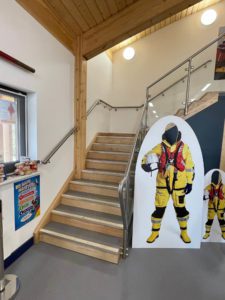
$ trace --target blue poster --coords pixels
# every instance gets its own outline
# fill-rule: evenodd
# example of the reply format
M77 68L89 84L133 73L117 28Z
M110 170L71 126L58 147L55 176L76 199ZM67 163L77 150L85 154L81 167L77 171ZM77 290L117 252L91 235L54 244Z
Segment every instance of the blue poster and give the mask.
M38 216L40 215L40 175L27 179L14 183L14 199L15 221L15 230L19 229L20 228L28 223Z

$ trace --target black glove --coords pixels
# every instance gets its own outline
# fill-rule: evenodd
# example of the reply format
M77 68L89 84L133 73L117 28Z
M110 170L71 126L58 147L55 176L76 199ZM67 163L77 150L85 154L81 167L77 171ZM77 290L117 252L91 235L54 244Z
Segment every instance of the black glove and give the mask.
M144 171L147 172L151 172L150 164L142 164L141 166Z
M188 183L185 188L184 190L185 194L189 194L192 190L192 184L190 184Z

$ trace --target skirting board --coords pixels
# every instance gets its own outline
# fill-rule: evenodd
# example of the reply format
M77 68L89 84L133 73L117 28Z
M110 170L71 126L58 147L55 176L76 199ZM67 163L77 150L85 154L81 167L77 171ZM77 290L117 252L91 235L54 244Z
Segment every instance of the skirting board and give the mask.
M18 248L8 257L4 260L4 266L6 270L13 262L14 262L23 254L34 244L33 239L33 237L32 237L23 244Z

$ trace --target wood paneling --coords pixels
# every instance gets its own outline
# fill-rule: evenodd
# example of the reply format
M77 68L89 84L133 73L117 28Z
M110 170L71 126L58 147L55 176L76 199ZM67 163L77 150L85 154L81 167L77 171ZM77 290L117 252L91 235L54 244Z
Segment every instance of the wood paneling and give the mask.
M118 11L115 1L107 0L106 1L110 10L111 14L112 15L118 12Z
M77 21L79 25L82 30L83 31L87 31L89 28L89 26L87 22L73 1L69 0L61 0L66 8L66 9L70 11L73 16Z
M76 5L89 26L89 28L94 27L97 23L91 13L88 7L84 1L82 0L77 0L75 1L71 0L69 1L73 1ZM69 0L65 0L67 1Z
M85 40L85 56L89 58L98 53L111 47L109 55L118 50L168 25L209 6L217 3L223 0L205 0L201 1L161 0L37 0L33 1L27 0L15 0L20 4L49 31L62 43L73 52L73 42L76 38L76 36L84 34ZM121 40L125 40L121 45Z
M54 12L54 14L58 16L58 18L62 20L62 21L67 27L74 35L78 35L82 33L82 30L80 25L79 24L72 15L70 11L66 8L63 2L63 0L43 0L48 7Z
M156 24L170 16L198 2L198 0L173 0L169 1L157 0L140 0L135 3L129 6L106 20L102 23L87 31L83 36L83 55L88 59L98 54L114 45L119 42L143 30L152 25Z
M104 20L108 19L111 15L109 8L106 2L104 1L106 0L96 0L96 2L100 11L103 16Z
M101 23L104 19L95 1L91 0L85 0L86 3L89 9L95 20L97 24Z

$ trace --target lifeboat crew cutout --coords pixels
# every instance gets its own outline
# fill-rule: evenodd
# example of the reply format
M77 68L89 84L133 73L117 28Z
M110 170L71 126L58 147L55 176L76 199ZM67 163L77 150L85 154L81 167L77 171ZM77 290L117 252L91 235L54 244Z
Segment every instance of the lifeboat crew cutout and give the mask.
M220 225L222 238L225 239L225 221L224 217L225 209L225 187L221 179L220 172L215 170L212 174L211 180L211 184L210 184L206 187L204 196L204 200L208 200L208 219L205 225L206 229L205 234L202 239L208 239L210 235L211 228L214 220L214 216L215 218L216 214Z
M175 124L168 124L162 137L162 142L154 147L154 148L144 155L142 162L142 167L145 172L151 172L155 170L158 170L156 181L155 210L151 216L152 226L152 230L151 234L147 240L147 243L153 243L158 238L162 220L170 197L172 197L174 207L181 232L180 236L184 243L192 243L187 231L187 224L189 217L189 213L186 208L185 195L190 193L192 190L192 186L194 178L194 164L188 145L183 143L181 139L181 133Z

